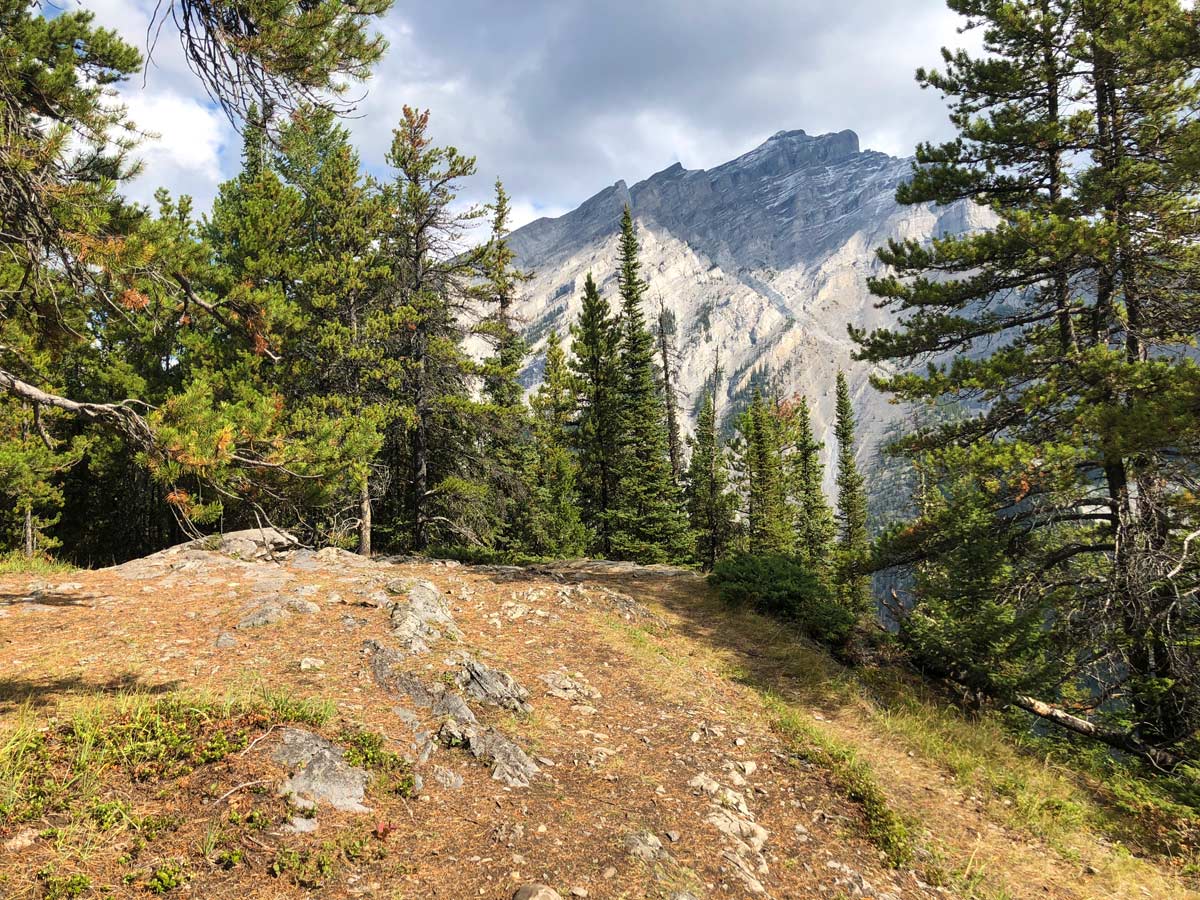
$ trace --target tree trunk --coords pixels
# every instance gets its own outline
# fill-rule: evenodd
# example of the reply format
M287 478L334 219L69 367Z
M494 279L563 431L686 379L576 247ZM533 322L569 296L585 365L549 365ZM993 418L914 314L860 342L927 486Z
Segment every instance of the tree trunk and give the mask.
M36 546L32 507L26 504L24 515L24 554L27 559L32 559L36 552Z
M372 504L369 485L369 476L364 480L360 490L359 542L359 554L369 558L372 554Z
M1148 746L1138 741L1136 737L1126 732L1102 727L1030 696L1020 695L1013 700L1016 706L1078 734L1097 740L1119 750L1143 757L1159 767L1172 768L1186 761L1172 751Z

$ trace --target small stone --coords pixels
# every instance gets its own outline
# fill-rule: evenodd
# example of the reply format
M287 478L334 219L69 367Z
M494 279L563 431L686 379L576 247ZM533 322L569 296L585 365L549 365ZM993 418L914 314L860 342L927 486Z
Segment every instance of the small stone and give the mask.
M579 898L585 898L589 896L587 889L580 886L575 886L570 889L571 896Z
M227 649L236 646L238 642L235 636L229 632L222 632L215 641L215 647L219 649Z
M324 660L318 658L304 657L299 661L299 668L303 671L318 671L324 668Z
M668 840L673 843L677 843L681 838L680 832L673 830L669 830L664 833Z
M301 816L292 816L282 829L285 833L298 834L305 834L314 832L318 829L318 824L316 818Z
M652 862L666 856L666 852L657 836L649 832L641 832L628 835L625 841L626 849L630 855L646 862Z
M609 866L602 872L602 877L606 879L611 879L616 876L617 872L616 867Z
M290 618L287 612L279 606L271 605L264 605L248 615L237 624L236 629L242 629L257 628L281 622Z
M433 771L434 779L442 786L448 789L454 790L462 788L464 782L462 776L452 770L439 766L435 766Z
M512 900L562 900L561 895L551 888L541 884L526 884L518 889L512 896Z
M313 602L297 597L289 599L286 603L286 607L292 611L301 614L314 614L320 612L320 606Z
M33 846L37 838L38 832L34 829L29 828L20 832L8 840L3 845L4 849L11 852L21 851Z

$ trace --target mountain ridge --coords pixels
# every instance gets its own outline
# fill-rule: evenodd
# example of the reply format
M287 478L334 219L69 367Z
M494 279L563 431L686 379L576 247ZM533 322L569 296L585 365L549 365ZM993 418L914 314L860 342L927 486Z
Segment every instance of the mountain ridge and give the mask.
M540 379L542 343L551 329L565 335L580 306L584 276L591 271L606 296L615 296L616 243L620 214L628 202L638 229L652 315L661 302L675 313L679 354L678 385L685 426L690 431L701 393L719 359L727 379L721 399L726 415L736 410L756 385L785 396L804 392L813 406L816 432L829 449L832 443L833 384L837 369L846 370L861 425L860 456L869 456L902 411L868 385L872 367L854 360L846 326L873 328L895 324L894 314L877 308L866 286L868 276L884 272L874 253L891 238L927 240L936 235L986 227L992 222L986 209L964 203L938 208L926 203L902 208L894 199L897 186L911 173L912 160L861 148L857 133L847 130L812 136L800 129L779 132L740 156L709 169L686 169L679 161L630 186L622 179L606 187L563 216L534 220L508 237L520 266L534 274L517 309L535 353L524 380L531 387Z

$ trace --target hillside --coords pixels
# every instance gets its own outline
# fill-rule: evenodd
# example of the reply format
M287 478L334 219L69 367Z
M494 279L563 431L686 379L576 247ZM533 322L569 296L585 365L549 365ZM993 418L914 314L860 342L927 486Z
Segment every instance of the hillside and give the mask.
M945 707L897 684L865 688L820 652L763 618L722 609L699 576L680 570L585 562L526 569L399 559L367 561L334 549L315 553L244 536L172 549L107 570L0 578L0 893L11 898L173 895L204 897L510 897L526 884L547 884L565 898L802 897L1183 897L1191 894L1162 862L1140 861L1113 837L1122 822L1103 784L1010 748L994 724L965 722Z
M868 385L869 367L852 360L847 325L870 328L891 324L867 289L867 276L883 273L874 252L892 238L924 241L934 236L984 227L992 221L987 210L969 205L900 207L893 199L897 186L909 176L912 161L861 148L853 131L813 136L799 131L781 131L745 155L709 170L686 170L679 163L630 187L622 181L600 192L568 214L527 224L509 237L520 266L533 272L518 310L537 349L551 328L564 333L579 312L584 278L590 270L609 298L615 296L617 229L622 209L629 204L638 224L644 275L648 278L651 313L661 301L674 313L678 334L681 401L690 421L718 357L727 377L725 407L745 396L757 379L786 393L805 392L813 403L817 439L832 443L834 375L839 367L848 371L866 448L872 448L899 412ZM526 375L530 384L539 378L537 360Z

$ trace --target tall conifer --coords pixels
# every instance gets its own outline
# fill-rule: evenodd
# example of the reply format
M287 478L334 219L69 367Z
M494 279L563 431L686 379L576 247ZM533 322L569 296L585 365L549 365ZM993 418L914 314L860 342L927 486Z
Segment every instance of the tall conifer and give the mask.
M557 331L552 331L547 339L543 379L532 399L533 444L527 478L531 499L523 515L524 548L536 555L563 558L578 556L587 552L589 538L581 513L580 480L579 464L571 446L572 431L575 426L576 402L575 384Z
M616 459L617 487L611 514L611 539L614 556L645 562L679 562L691 556L681 496L672 476L668 431L661 385L655 379L654 338L647 327L643 304L647 286L640 273L639 250L630 208L626 205L621 222L618 281L622 305L620 326L618 398L619 438Z
M618 329L607 300L602 298L590 272L586 275L581 312L578 321L572 325L571 367L574 373L578 392L578 424L573 436L580 467L580 488L584 520L594 536L593 552L608 557L613 553L611 512L616 494L617 475L615 465L620 427L617 408L619 380L617 364Z
M1200 728L1200 665L1195 617L1177 601L1200 586L1200 568L1186 548L1197 513L1191 470L1197 464L1196 369L1189 352L1199 317L1200 162L1195 152L1200 59L1196 12L1174 0L1042 0L1020 3L955 0L949 4L982 33L984 53L945 52L942 70L917 72L920 81L947 96L957 137L943 145L919 147L912 179L897 195L905 203L981 202L998 217L994 229L940 239L931 246L893 241L879 256L893 271L870 286L903 325L857 336L864 359L897 363L903 374L878 380L902 400L964 407L971 412L918 430L899 445L938 480L928 488L920 519L889 540L887 559L913 561L922 592L901 630L926 657L941 660L964 685L1016 701L1032 693L1054 702L1078 689L1118 699L1090 713L1092 732L1127 750L1178 744ZM965 584L958 576L967 560L982 577ZM933 358L933 366L917 371L910 363Z
M836 415L835 434L837 442L836 472L837 498L836 522L838 532L836 590L839 601L848 609L859 615L869 612L871 599L869 576L862 573L868 557L867 502L863 478L858 469L856 460L855 419L849 389L844 373L839 370L836 382Z
M690 526L694 536L696 561L706 570L711 570L726 553L733 535L736 498L729 488L729 474L725 451L720 438L716 400L720 372L718 368L705 395L699 414L695 433L691 439L691 454L686 479L687 488L686 495Z
M793 526L794 514L789 501L789 487L784 458L784 428L778 404L768 399L756 388L749 405L738 418L738 458L745 504L747 548L752 555L783 555L791 552L795 541Z
M797 555L801 562L816 572L830 572L832 560L832 543L837 528L823 489L824 469L820 457L822 446L814 437L808 400L801 395L791 407L791 417L794 439L794 446L788 461L790 469L796 516L795 529Z

